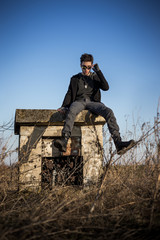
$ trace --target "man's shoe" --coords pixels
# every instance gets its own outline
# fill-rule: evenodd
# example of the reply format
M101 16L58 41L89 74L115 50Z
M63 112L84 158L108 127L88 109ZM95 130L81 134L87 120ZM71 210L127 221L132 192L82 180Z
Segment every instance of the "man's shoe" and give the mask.
M117 153L117 154L121 155L125 153L135 145L137 143L133 140L129 140L131 141L122 142L124 141L117 142L115 145L116 145Z
M58 139L55 141L54 142L54 146L60 150L60 152L66 152L67 148L67 146L68 138L61 138L63 139Z

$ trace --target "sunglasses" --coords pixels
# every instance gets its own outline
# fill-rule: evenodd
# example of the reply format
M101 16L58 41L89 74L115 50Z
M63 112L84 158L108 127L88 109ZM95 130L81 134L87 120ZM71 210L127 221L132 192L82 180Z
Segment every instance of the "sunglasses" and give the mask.
M88 66L82 65L82 67L81 65L82 69L86 70L86 69L90 70L92 67L93 66Z

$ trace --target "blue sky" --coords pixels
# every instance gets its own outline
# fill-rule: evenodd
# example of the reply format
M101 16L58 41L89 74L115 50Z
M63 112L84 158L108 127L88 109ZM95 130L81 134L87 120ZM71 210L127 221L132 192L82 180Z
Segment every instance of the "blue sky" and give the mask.
M140 118L142 122L147 121L152 121L156 113L160 91L160 1L152 0L115 0L111 1L95 0L80 1L62 0L58 1L50 0L0 0L0 108L1 112L0 117L0 125L14 117L16 109L20 108L25 109L56 109L61 106L65 94L67 90L71 76L81 71L80 66L80 56L84 53L91 53L94 57L94 63L98 63L102 71L109 83L110 87L109 92L102 92L102 102L113 110L122 131L125 127L125 123L126 115L132 122L133 114L135 118Z

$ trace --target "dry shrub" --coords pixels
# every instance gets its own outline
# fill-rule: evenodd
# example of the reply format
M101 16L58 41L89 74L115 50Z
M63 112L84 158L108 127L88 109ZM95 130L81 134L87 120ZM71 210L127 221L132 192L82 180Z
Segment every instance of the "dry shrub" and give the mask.
M57 186L50 190L43 190L38 193L23 191L16 191L17 176L18 174L16 166L11 168L1 164L0 173L0 234L0 239L6 240L29 239L79 239L77 240L86 239L115 239L130 240L134 239L151 240L160 238L159 228L160 224L160 199L155 196L155 191L159 174L156 151L156 143L154 150L150 145L151 142L154 146L153 137L150 142L144 139L141 143L145 148L142 154L140 144L139 149L135 148L122 157L118 158L112 156L112 150L108 156L108 160L111 160L109 165L104 166L104 176L97 186L92 186L87 189L80 186ZM135 160L139 157L139 152L141 152L141 156L139 161ZM91 211L94 204L94 212ZM12 179L10 177L12 171Z
M79 186L74 186L56 187L50 191L45 190L39 193L23 192L13 191L0 193L0 209L1 213L0 224L1 239L11 239L13 240L18 238L23 239L158 239L159 234L158 229L160 222L156 222L151 229L149 229L151 210L156 178L153 173L149 176L146 166L138 167L133 171L132 167L113 166L107 171L107 176L102 194L96 202L97 192L100 186L95 186L86 190ZM96 200L94 212L90 213L91 207Z

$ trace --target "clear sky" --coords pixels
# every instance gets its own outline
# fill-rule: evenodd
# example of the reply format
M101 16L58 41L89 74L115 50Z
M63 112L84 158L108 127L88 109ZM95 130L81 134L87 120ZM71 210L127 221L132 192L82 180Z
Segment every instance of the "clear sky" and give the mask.
M133 115L137 118L141 118L142 122L147 121L152 121L155 115L160 94L160 1L156 0L80 0L55 0L0 0L0 125L14 117L16 109L20 108L25 109L56 109L61 106L63 99L68 87L71 76L81 71L80 66L80 56L84 53L91 53L94 57L94 63L98 63L100 68L108 81L110 86L109 92L102 92L102 102L113 110L122 131L125 125L125 119L127 115L132 120Z

